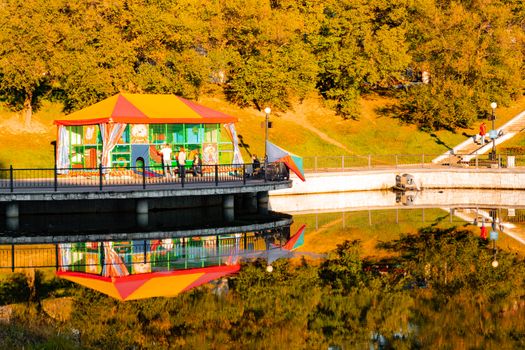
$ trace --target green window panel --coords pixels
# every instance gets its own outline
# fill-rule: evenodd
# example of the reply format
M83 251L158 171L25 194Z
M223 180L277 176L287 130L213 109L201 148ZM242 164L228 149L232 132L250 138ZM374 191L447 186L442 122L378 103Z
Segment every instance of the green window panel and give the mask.
M204 129L203 129L201 124L187 124L186 126L185 124L186 134L186 138L185 142L188 144L202 144L202 142L204 138Z
M166 124L150 124L149 131L149 139L152 144L162 144L167 142L166 131Z
M115 167L121 168L130 166L130 158L131 158L130 154L126 153L113 153L112 156L112 166Z
M69 132L70 130L70 145L80 145L82 144L83 128L82 126L71 126Z
M203 141L207 143L214 143L218 142L219 129L218 131L219 125L217 124L205 124L204 127L204 137Z
M74 167L79 165L83 166L84 162L84 146L80 145L76 145L78 146L71 146L71 163Z
M120 138L118 143L121 144L129 144L130 142L130 125L128 124L125 129Z
M171 144L183 144L185 143L184 134L184 125L180 124L168 124L167 127L167 131L168 137L167 142Z

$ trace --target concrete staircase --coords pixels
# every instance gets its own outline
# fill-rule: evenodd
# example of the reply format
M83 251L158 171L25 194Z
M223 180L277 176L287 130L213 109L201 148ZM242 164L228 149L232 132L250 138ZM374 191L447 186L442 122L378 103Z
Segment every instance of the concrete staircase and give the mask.
M485 145L480 145L474 142L474 138L469 138L445 153L432 160L432 163L437 164L458 164L468 162L475 157L489 152L493 146L493 142L486 136L486 141L488 140ZM525 130L525 110L497 129L497 132L500 136L495 139L496 146L510 139L517 134Z

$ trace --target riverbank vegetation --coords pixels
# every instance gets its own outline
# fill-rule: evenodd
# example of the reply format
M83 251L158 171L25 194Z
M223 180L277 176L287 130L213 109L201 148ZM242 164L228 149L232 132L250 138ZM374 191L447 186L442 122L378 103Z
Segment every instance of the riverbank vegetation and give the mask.
M63 0L35 0L22 2L7 0L0 8L0 96L13 108L21 111L27 124L31 123L32 111L39 108L44 100L59 101L67 111L77 110L120 91L147 93L174 93L192 99L208 94L217 94L239 106L261 109L268 105L276 111L288 111L294 103L314 94L321 96L327 106L344 119L360 119L359 96L371 92L390 91L399 102L383 111L405 122L428 130L470 127L477 118L486 116L489 103L494 100L502 106L509 106L523 94L524 35L523 30L524 7L513 1L494 0L482 2L462 1L397 0L393 1L370 0L362 2L329 0L324 2L232 0L227 2L186 0L155 3L144 1L130 3L123 0L73 3Z
M156 298L139 301L119 302L96 292L52 279L38 284L47 286L45 292L33 293L33 301L9 306L12 314L2 320L0 348L18 347L35 348L153 348L162 349L182 347L199 348L325 348L331 344L347 348L361 348L380 343L399 349L442 347L511 348L523 348L525 293L523 288L525 262L512 253L499 250L495 256L491 244L476 237L470 231L455 227L444 229L427 226L413 234L382 244L380 248L397 253L392 258L375 260L362 258L358 241L347 241L341 244L323 261L295 260L278 260L272 273L266 272L266 265L262 260L244 264L239 274L228 279L227 288L222 284L203 286L174 298ZM71 302L71 312L60 317L49 311L49 299L60 304L66 294ZM23 283L23 278L14 276L0 284L1 293L12 293L12 285ZM491 267L494 258L500 263L497 268Z

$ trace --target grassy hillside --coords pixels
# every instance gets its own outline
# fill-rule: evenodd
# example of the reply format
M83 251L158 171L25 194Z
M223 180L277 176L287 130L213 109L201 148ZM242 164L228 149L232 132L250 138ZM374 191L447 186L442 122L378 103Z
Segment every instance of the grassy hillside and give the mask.
M320 156L380 154L440 154L477 132L477 124L473 129L459 130L454 133L447 131L428 133L417 130L414 126L404 125L398 120L385 116L378 112L382 108L395 103L395 100L385 97L373 95L364 97L361 101L362 114L360 120L343 120L316 98L310 98L293 106L293 110L285 113L273 110L270 119L274 125L269 131L270 140L294 153L306 157L315 155ZM53 163L53 148L50 142L56 139L56 128L53 124L53 120L64 115L60 104L46 102L34 116L33 122L30 128L25 128L20 116L4 108L0 108L0 167L7 167L11 164L15 167L51 167ZM264 153L264 112L249 108L243 109L227 103L222 99L215 97L204 97L198 102L204 105L238 117L237 131L246 146L243 154L256 153L261 157ZM497 126L502 124L525 108L525 98L512 107L498 109Z
M273 123L273 128L269 130L270 140L301 156L323 156L355 154L359 155L372 154L441 154L477 132L478 125L474 125L472 129L462 129L455 132L441 131L430 133L419 131L415 126L405 125L398 120L382 115L379 110L394 103L393 99L375 95L364 97L361 101L361 118L357 120L344 120L327 108L323 107L322 101L314 98L307 99L302 103L295 104L293 110L286 113L272 112L270 119ZM202 98L201 103L239 117L238 132L249 146L250 151L259 154L264 154L264 130L261 125L264 121L264 112L251 109L241 109L227 104L216 98ZM525 110L525 99L521 99L518 103L510 108L500 108L496 125L501 125L523 110Z

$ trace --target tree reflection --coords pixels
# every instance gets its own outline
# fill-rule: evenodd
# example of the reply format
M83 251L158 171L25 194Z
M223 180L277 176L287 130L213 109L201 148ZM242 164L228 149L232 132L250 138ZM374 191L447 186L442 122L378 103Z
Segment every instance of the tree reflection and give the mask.
M245 263L237 275L228 279L227 287L216 293L217 284L209 284L173 298L156 298L126 302L120 302L88 289L61 285L61 289L68 289L73 298L73 308L68 321L62 323L43 313L28 312L35 304L28 301L10 320L8 328L24 329L29 340L0 340L0 345L19 347L31 344L54 344L59 341L75 343L72 330L80 330L78 344L88 348L282 348L327 348L333 346L348 348L520 348L525 345L523 312L525 305L525 272L523 260L513 253L503 250L498 251L498 268L492 268L493 254L492 245L464 227L444 229L429 226L412 235L406 235L395 241L381 243L379 248L396 253L394 258L380 260L362 259L359 241L345 241L323 261L302 259L291 260L281 259L273 262L273 273L266 272L266 261L260 260ZM0 295L14 292L13 285L25 285L19 276L10 282L6 280L0 284ZM2 301L7 304L15 300L4 297Z

